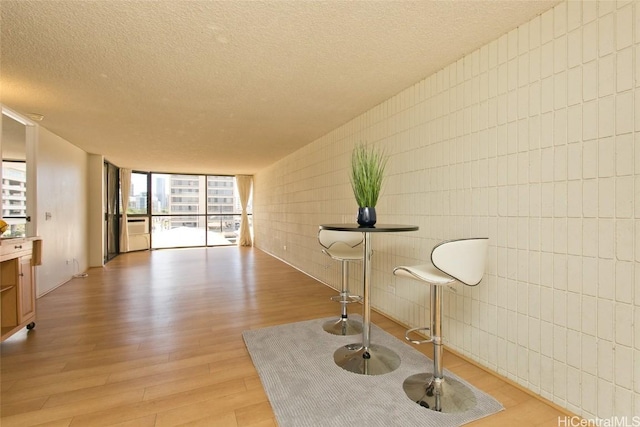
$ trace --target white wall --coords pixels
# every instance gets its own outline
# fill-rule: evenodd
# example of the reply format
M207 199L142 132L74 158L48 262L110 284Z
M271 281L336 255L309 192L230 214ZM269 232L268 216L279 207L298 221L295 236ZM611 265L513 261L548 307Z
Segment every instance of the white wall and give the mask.
M257 246L337 288L340 279L339 265L321 254L316 238L319 223L354 222L356 207L348 182L349 155L354 144L362 141L380 146L391 155L386 186L378 206L378 222L419 224L419 232L391 235L374 235L373 306L412 327L427 325L428 293L423 285L391 275L394 265L425 262L435 242L458 237L489 236L490 256L485 280L475 288L458 287L458 294L446 293L445 345L585 418L640 415L640 290L640 105L640 3L628 1L569 1L558 6L439 71L255 176L254 221ZM352 268L354 280L362 273Z
M88 154L88 189L89 193L88 208L88 254L88 263L90 267L102 267L104 264L105 232L105 223L104 216L106 210L104 206L105 197L104 194L104 156L95 154Z
M41 296L69 280L76 273L84 272L88 265L87 245L88 241L88 225L87 221L88 203L88 159L86 153L73 145L44 128L40 127L39 132L36 167L37 177L37 214L38 234L42 237L43 243L42 265L36 268L37 280L37 295ZM47 220L45 216L47 212L51 214L51 219Z

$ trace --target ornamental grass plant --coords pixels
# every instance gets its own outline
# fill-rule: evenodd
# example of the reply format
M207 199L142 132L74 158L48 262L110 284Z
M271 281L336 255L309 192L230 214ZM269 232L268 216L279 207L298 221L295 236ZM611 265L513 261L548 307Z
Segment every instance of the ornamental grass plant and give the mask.
M368 147L364 144L359 144L354 147L351 159L351 174L350 179L355 198L359 207L375 207L382 187L384 173L388 158L383 151L372 147Z

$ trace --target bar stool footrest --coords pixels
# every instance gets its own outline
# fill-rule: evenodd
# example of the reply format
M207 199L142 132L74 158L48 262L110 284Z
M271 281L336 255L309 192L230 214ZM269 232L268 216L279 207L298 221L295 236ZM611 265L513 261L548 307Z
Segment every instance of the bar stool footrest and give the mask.
M349 304L353 303L360 302L362 301L362 297L357 295L347 295L346 298L342 295L331 296L331 301L338 302L344 304Z
M414 340L409 337L409 334L413 332L422 331L430 331L430 327L415 327L417 328L413 328L406 330L405 335L405 339L410 342L417 345L422 344L430 343L434 342L434 339L432 338L424 340Z

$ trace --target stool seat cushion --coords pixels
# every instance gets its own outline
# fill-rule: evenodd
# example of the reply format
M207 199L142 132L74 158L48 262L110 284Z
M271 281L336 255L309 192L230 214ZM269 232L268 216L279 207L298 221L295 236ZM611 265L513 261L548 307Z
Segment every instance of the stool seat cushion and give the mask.
M441 271L431 264L421 264L423 265L409 266L402 266L396 267L393 271L394 274L398 276L403 276L424 281L436 285L445 285L455 281L454 278Z
M363 250L361 245L354 247L347 244L340 242L335 242L322 251L332 258L338 260L354 261L363 259Z

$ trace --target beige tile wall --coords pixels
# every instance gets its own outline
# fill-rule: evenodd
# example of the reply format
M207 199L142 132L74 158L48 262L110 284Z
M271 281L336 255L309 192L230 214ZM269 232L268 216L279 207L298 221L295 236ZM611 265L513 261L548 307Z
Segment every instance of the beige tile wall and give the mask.
M380 222L418 224L419 232L374 236L373 306L410 326L427 325L428 293L425 286L390 274L395 265L426 262L433 245L440 240L473 236L490 236L490 257L484 281L474 289L459 285L445 296L445 344L560 405L587 418L640 415L640 325L640 293L640 106L640 18L640 3L628 1L568 1L464 57L260 173L255 178L254 220L257 246L336 288L340 281L339 265L321 253L316 238L319 223L354 222L356 207L348 181L350 150L360 141L384 148L390 156L386 185L377 209ZM351 274L355 293L360 291L361 266L354 267Z

